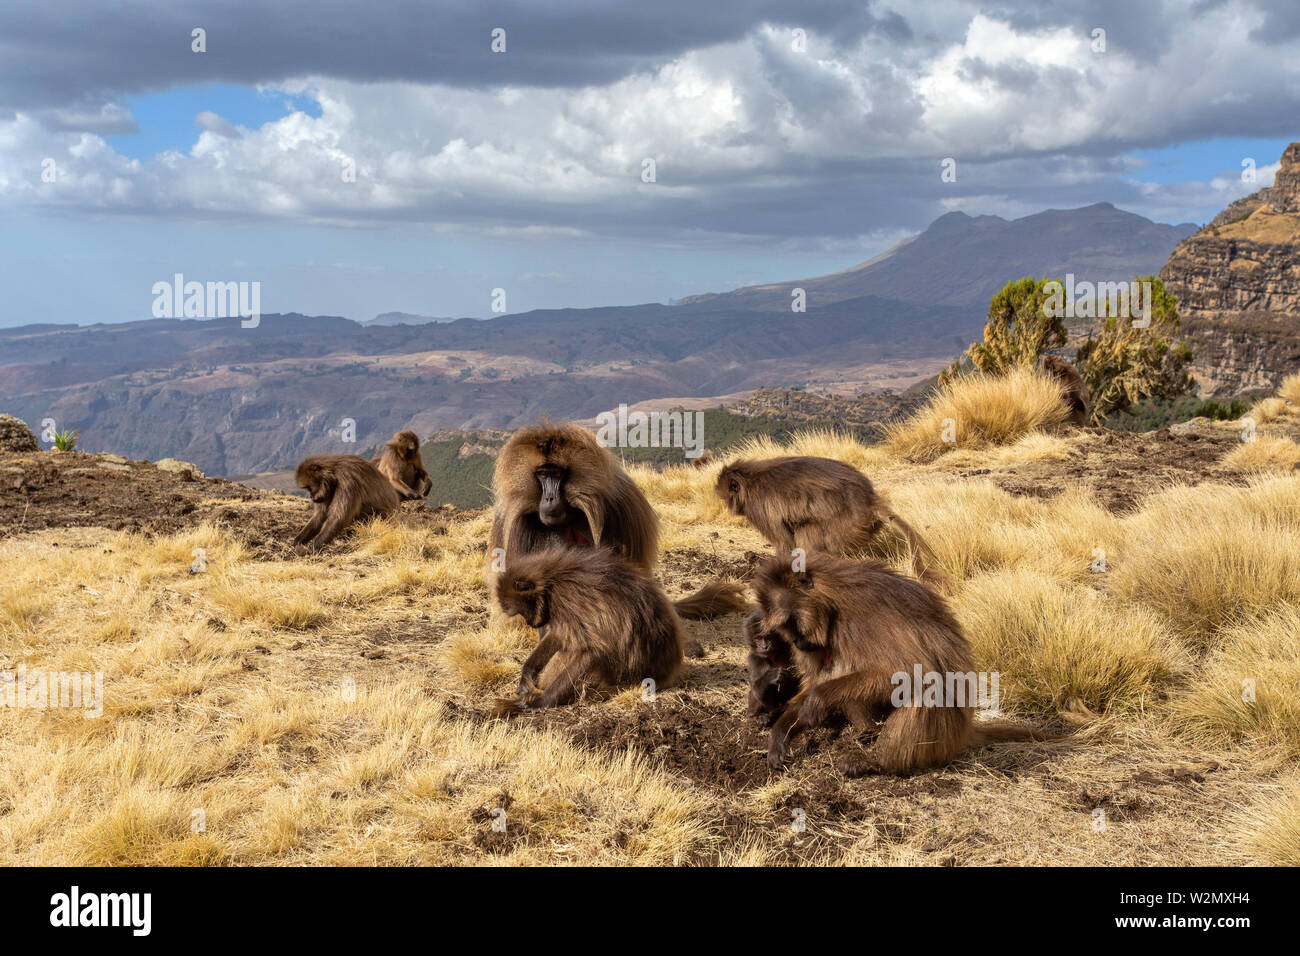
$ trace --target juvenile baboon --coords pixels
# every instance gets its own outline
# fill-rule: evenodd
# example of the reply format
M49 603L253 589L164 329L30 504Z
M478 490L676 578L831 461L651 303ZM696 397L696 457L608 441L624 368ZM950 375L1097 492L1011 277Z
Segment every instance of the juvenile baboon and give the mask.
M317 454L307 457L298 466L295 474L297 486L307 490L315 506L315 511L306 525L293 541L294 546L310 552L320 550L354 522L375 515L388 515L397 510L401 501L399 493L374 465L357 455Z
M738 460L722 468L714 490L733 514L746 517L775 547L779 555L788 556L794 548L843 555L865 548L886 523L892 523L910 544L916 574L936 573L926 571L933 563L933 553L911 526L895 513L887 501L875 491L869 479L857 469L839 460L817 457L782 457L767 459Z
M750 650L747 663L750 688L748 698L748 715L767 725L779 717L788 702L800 689L799 677L792 668L793 652L788 642L778 634L762 628L762 610L754 610L743 622L743 633Z
M1044 354L1040 361L1040 367L1063 385L1065 393L1064 399L1070 412L1069 422L1074 425L1083 426L1087 425L1090 413L1090 391L1075 366L1058 356L1051 354Z
M859 562L810 553L805 571L794 571L784 558L768 559L756 572L755 587L762 615L755 627L783 637L793 648L794 666L804 684L773 726L769 744L769 765L780 769L789 743L800 733L839 715L861 730L884 720L871 750L840 759L837 767L849 776L872 772L900 773L950 762L972 744L1001 740L1052 739L1047 735L1004 723L975 725L972 716L978 692L969 644L943 598L925 584L899 574L878 562ZM895 697L901 687L910 689L904 703Z
M542 424L515 431L500 453L493 476L494 514L489 545L490 560L503 558L507 566L518 557L553 548L605 546L645 572L652 572L658 553L658 521L645 496L607 449L601 446L591 432L579 426ZM715 580L674 605L679 615L686 618L705 618L746 608L740 585Z
M428 496L432 486L432 481L424 466L417 434L410 430L402 430L395 433L392 439L385 443L382 452L371 459L371 463L386 477L404 500L418 500Z
M496 583L497 600L508 615L518 615L539 631L540 642L523 666L516 698L496 703L497 714L567 704L583 683L616 687L640 684L649 677L659 689L674 682L683 661L681 627L670 603L656 582L641 569L604 548L553 549L514 559Z

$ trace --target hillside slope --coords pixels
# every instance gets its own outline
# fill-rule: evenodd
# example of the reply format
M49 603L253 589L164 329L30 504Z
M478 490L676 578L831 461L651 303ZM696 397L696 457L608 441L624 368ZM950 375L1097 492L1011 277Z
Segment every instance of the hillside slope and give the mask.
M489 717L490 700L513 685L535 638L526 627L492 618L482 580L489 515L412 510L361 528L314 559L291 557L284 539L308 513L306 501L215 481L187 482L145 464L74 454L0 455L6 513L0 521L0 669L103 674L102 715L56 708L18 714L0 737L0 847L9 861L31 864L599 864L1208 865L1300 862L1300 814L1292 812L1300 728L1287 704L1298 666L1278 649L1291 619L1268 623L1297 593L1294 557L1300 551L1299 476L1242 471L1229 456L1241 445L1235 426L1211 426L1135 436L1086 431L977 452L954 451L924 466L851 441L805 436L782 448L760 441L751 451L833 455L865 469L933 545L982 669L1000 671L1003 713L1074 734L1064 742L976 748L949 766L904 777L842 778L833 758L853 737L818 731L779 774L766 768L764 731L745 717L745 650L737 616L685 625L707 654L687 663L683 681L645 701L638 688L507 723ZM676 596L719 574L744 578L767 547L743 521L726 516L710 490L716 470L633 471L665 525L658 573ZM1257 706L1233 705L1242 673L1260 675ZM1288 440L1300 430L1291 415L1262 427L1261 441ZM1073 699L1101 716L1081 729L1064 719ZM879 556L900 564L906 554L886 540ZM1107 556L1105 573L1093 573L1098 548Z

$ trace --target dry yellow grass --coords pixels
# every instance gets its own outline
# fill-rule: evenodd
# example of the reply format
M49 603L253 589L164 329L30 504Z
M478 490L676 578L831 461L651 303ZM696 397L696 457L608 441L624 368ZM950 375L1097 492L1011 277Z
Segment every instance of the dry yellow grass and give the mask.
M1300 608L1284 605L1256 618L1225 628L1207 664L1197 675L1190 688L1173 703L1172 711L1183 731L1214 744L1248 742L1261 747L1275 749L1293 757L1300 756Z
M1093 865L1295 862L1300 803L1274 780L1292 772L1300 749L1296 700L1300 582L1300 476L1264 474L1244 484L1157 489L1129 515L1108 513L1085 487L1051 498L1011 495L986 478L959 479L941 464L916 464L890 450L819 432L783 445L755 441L741 454L821 454L861 466L933 545L983 669L997 670L1008 709L1047 719L1075 699L1101 714L1105 731L1046 749L996 747L914 780L845 782L819 804L818 788L835 779L826 754L808 755L769 780L712 783L669 760L692 741L668 736L647 754L539 723L487 721L483 701L512 685L536 635L490 613L482 580L488 515L419 524L399 517L366 525L341 548L311 559L260 561L217 527L157 539L93 529L50 530L0 540L0 667L103 674L102 717L66 708L0 710L0 851L9 862L112 864L734 864L799 863L916 865L945 862ZM704 572L691 562L735 563L767 546L744 521L728 515L711 492L717 469L632 470L663 520L663 549L693 558L660 562L669 593L692 590ZM710 655L688 663L684 683L647 704L633 691L571 709L618 727L658 714L706 718L724 731L700 750L756 735L743 716L743 647L736 618L688 626ZM955 452L1005 468L1062 455L1069 442L1028 428L990 449ZM1100 837L1091 830L1090 800L1141 807ZM1140 781L1212 764L1198 788L1148 786ZM1246 676L1257 682L1253 708L1231 697ZM864 801L851 821L833 809L845 796ZM907 554L888 539L878 553L901 567ZM808 833L791 833L791 809L807 810ZM491 830L495 812L505 811L505 832ZM207 568L190 573L200 548Z
M1126 522L1125 542L1115 570L1113 593L1121 599L1144 605L1162 615L1189 646L1203 648L1217 644L1217 632L1227 624L1261 617L1282 604L1300 602L1300 525L1296 521L1300 476L1286 476L1235 488L1211 484L1188 488L1175 488L1153 497L1143 511ZM1269 507L1280 492L1285 501Z
M1096 713L1138 709L1158 703L1187 664L1186 658L1156 615L1140 607L1125 607L1084 586L1060 585L1027 569L985 574L968 581L954 604L973 644L980 669L1000 672L1000 691L1010 708L1050 713L1078 701Z
M1272 866L1300 867L1300 777L1285 781L1281 791L1256 805L1247 808L1238 815L1237 824L1241 831L1240 838L1250 853L1262 863Z
M888 429L885 446L898 454L921 461L930 460L957 448L981 448L1012 443L1037 430L1049 429L1063 423L1068 417L1059 382L1043 373L1024 369L1016 369L1002 376L971 375L959 378L940 388L932 399L910 419Z
M1225 466L1236 470L1266 472L1289 472L1300 466L1300 445L1288 438L1278 437L1261 438L1244 443L1228 453L1223 460Z
M1285 378L1280 385L1278 391L1278 396L1292 405L1296 406L1300 406L1300 371Z
M1291 413L1291 408L1283 398L1272 396L1257 402L1247 413L1244 417L1252 420L1258 425L1266 424Z

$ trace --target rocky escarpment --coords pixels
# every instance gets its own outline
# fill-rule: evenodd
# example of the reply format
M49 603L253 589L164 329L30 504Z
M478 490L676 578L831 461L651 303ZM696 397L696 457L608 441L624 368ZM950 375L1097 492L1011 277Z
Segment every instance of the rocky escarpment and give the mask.
M1286 375L1300 368L1300 141L1285 149L1273 186L1233 203L1197 234L1181 242L1159 275L1178 300L1184 335L1194 352L1193 373L1202 394L1231 394L1254 390L1271 390Z

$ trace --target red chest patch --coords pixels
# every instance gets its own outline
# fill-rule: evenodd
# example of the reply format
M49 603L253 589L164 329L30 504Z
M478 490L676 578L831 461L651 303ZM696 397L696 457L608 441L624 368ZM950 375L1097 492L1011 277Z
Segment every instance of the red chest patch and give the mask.
M586 547L591 545L590 541L581 531L576 528L570 527L568 531L567 540L568 545L572 547Z

